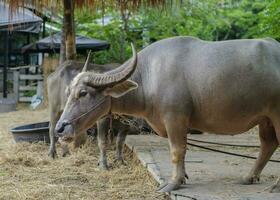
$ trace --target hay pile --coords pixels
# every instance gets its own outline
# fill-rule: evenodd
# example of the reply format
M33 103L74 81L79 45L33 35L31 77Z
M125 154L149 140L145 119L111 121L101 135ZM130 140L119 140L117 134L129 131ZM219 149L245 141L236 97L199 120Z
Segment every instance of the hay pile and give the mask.
M47 110L31 111L25 108L18 111L0 115L0 199L34 199L38 200L43 199L96 199L100 200L117 199L167 199L164 196L154 192L156 188L156 184L146 171L127 149L125 153L125 157L128 164L126 166L115 164L112 165L109 171L102 171L97 167L98 153L96 142L88 142L83 148L75 150L71 149L72 154L65 158L60 158L53 160L47 156L48 146L44 144L31 144L25 143L15 144L11 136L7 130L13 126L28 123L32 123L47 120L48 116ZM112 163L114 152L112 147L108 153L109 163Z

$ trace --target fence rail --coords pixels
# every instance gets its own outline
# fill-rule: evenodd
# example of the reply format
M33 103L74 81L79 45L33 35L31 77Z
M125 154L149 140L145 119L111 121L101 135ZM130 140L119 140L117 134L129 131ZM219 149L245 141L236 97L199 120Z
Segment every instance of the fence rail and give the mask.
M29 75L19 75L19 79L22 80L39 80L37 81L42 80L43 80L43 76L41 75L31 75L27 74Z
M24 92L29 91L36 91L37 94L41 94L43 89L43 76L40 74L34 74L36 75L28 74L20 74L20 73L19 69L26 69L32 67L38 67L36 66L24 66L17 69L13 69L13 88L16 100L16 101L23 102L31 102L32 97L26 96L24 96ZM32 81L33 83L34 84L24 85L20 85L22 81Z

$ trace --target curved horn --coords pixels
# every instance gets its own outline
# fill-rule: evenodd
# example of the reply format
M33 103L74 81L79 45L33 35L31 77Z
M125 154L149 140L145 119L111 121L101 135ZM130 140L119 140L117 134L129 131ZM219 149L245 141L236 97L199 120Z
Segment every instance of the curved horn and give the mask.
M82 70L82 72L86 72L89 64L89 59L91 54L91 50L90 50L87 57L86 61Z
M103 74L98 74L93 72L91 73L90 74L88 78L87 84L94 86L92 87L107 86L111 86L124 81L130 77L135 70L137 65L137 53L133 44L131 42L131 45L133 53L132 59L128 61L119 67L115 69L109 71Z

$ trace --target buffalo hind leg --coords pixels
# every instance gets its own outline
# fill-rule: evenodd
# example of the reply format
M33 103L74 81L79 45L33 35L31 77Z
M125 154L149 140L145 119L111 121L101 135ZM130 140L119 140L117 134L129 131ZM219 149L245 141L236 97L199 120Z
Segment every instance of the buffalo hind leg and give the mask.
M242 180L242 184L252 184L258 182L260 178L260 175L263 169L267 163L278 146L278 142L276 136L275 130L272 124L269 120L266 120L259 125L260 150L259 155L255 163L248 176L247 176Z
M185 170L185 165L184 160L186 152L186 148L187 136L186 132L187 128L184 120L178 119L177 120L175 116L174 118L170 118L166 122L166 130L167 132L171 155L173 168L172 176L171 180L167 183L163 183L158 189L157 191L160 192L170 192L179 188L181 184L185 184L185 179L187 176Z
M276 182L275 184L274 184L270 187L266 189L268 191L272 193L280 193L280 177L279 177ZM280 123L279 118L275 123L276 135L278 143L279 146L280 143Z
M123 164L126 164L124 160L123 152L123 148L124 144L127 134L127 130L120 130L118 133L116 140L116 153L115 162L119 162Z
M59 114L54 114L58 112L52 111L50 113L50 126L49 130L50 144L48 155L54 159L57 155L55 143L55 127L58 120L60 116L60 112Z

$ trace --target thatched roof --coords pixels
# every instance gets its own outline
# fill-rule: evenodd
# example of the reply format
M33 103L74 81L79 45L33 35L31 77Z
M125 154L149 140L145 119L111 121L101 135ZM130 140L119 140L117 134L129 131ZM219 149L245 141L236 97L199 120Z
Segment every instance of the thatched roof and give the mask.
M142 7L140 6L149 7L159 7L165 5L166 5L167 2L171 2L173 0L74 0L75 4L76 7L82 9L80 8L99 9L103 9L109 7L121 9L136 9ZM62 0L0 0L9 4L10 8L12 11L16 11L19 7L31 6L35 8L36 10L40 10L43 8L54 9L58 9L62 7Z

